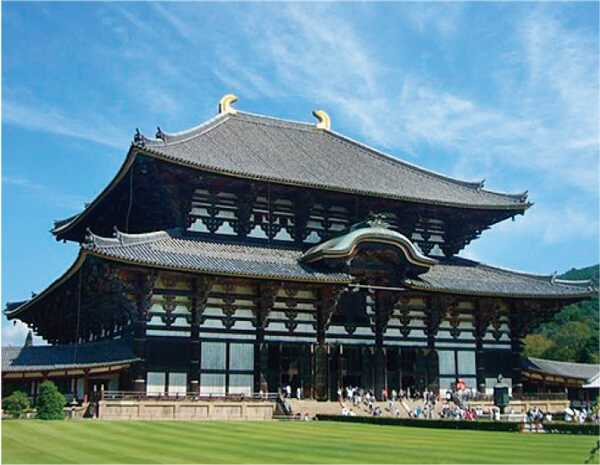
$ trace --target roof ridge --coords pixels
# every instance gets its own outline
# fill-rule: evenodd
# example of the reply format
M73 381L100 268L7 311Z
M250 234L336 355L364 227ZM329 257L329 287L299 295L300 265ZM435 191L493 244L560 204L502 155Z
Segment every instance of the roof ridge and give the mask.
M290 119L276 117L238 110L236 115L248 116L252 118L257 118L261 120L267 120L274 123L281 123L298 125L303 127L317 131L316 125L312 123Z

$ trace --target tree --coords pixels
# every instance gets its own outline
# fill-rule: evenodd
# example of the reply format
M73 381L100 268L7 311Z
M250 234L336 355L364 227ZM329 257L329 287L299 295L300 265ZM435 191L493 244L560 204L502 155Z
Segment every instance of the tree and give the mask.
M47 380L40 385L36 404L38 412L36 418L47 420L56 419L64 419L64 415L63 408L66 403L66 399L58 390L55 384L51 381Z
M33 346L33 334L31 330L29 330L25 340L24 347L29 347Z
M524 356L530 357L543 358L545 352L549 350L555 343L546 336L547 335L541 334L530 334L525 337L523 341L524 345Z
M596 297L566 306L554 316L553 320L540 326L531 334L525 337L523 341L525 345L524 355L551 359L561 361L584 363L598 363L600 350L598 336L600 328L599 315L599 302L597 294ZM572 269L559 277L571 280L591 280L595 287L599 288L600 269L599 264L581 269Z
M21 391L15 391L10 395L6 397L3 401L3 407L6 412L16 417L18 417L20 413L29 409L30 406L27 394Z
M595 336L587 323L578 321L572 321L560 327L555 333L553 345L543 353L543 358L547 358L555 360L583 362L582 358L585 358L586 349L590 338Z

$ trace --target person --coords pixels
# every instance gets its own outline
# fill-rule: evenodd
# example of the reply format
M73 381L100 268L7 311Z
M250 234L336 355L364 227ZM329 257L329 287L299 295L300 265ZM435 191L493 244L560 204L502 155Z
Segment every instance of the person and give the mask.
M296 391L296 396L298 400L299 398L299 401L302 397L302 391L301 387L298 387Z
M291 398L292 390L291 385L288 383L286 387L286 396L287 398Z
M388 395L387 390L384 388L382 391L382 398L384 402L387 401Z
M452 400L452 394L450 389L447 389L446 392L446 401L449 402Z
M392 399L395 403L397 399L397 391L394 389L393 388L391 395L392 393Z

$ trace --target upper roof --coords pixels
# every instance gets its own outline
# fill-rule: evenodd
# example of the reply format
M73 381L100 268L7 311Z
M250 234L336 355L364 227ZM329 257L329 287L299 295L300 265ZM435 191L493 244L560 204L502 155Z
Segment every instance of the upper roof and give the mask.
M76 345L13 347L2 347L2 373L15 372L62 370L76 368L89 368L99 366L107 366L126 363L130 363L140 360L132 351L129 341L121 339L122 340L111 340L87 343Z
M134 143L142 151L166 159L223 174L267 181L423 203L475 209L505 209L522 211L529 207L526 192L515 194L498 193L483 189L483 182L466 182L442 175L398 159L326 128L318 128L313 124L296 122L237 111L233 114L224 112L203 124L184 132L169 134L159 130L157 140L138 135Z
M564 362L528 357L523 357L521 363L523 370L528 370L569 378L574 378L582 380L588 380L600 374L600 365L596 364L589 364Z

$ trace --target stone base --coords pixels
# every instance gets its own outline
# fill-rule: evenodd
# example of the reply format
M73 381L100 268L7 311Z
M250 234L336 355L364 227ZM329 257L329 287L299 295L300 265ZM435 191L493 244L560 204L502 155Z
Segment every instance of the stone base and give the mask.
M270 402L224 402L160 400L146 399L148 400L103 400L99 402L98 418L104 420L207 420L211 421L226 420L237 420L254 421L271 420L277 404Z

